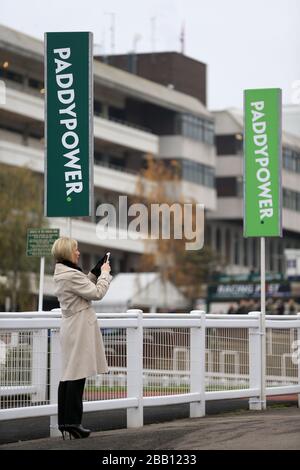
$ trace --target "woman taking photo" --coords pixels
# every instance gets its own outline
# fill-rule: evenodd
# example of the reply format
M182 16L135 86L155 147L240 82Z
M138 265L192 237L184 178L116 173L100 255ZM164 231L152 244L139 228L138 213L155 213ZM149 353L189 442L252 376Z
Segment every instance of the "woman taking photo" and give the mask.
M84 428L81 423L82 419L83 407L82 399L86 378L97 374L107 373L108 369L102 337L97 321L96 314L91 305L91 300L101 300L108 290L112 277L110 273L110 266L105 257L94 267L88 275L84 274L78 264L80 254L76 240L66 237L61 237L54 242L52 249L52 254L56 261L54 276L55 293L60 304L62 315L60 334L62 361L61 379L58 389L58 427L64 439L66 431L70 437L83 438L90 436L90 430Z

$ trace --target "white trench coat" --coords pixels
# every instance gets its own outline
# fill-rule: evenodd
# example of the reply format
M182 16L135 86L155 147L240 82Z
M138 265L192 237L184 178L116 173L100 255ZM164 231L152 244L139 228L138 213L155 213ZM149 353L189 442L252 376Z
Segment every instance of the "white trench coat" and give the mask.
M87 275L76 269L67 266L61 263L57 263L55 268L54 277L55 293L59 301L62 312L62 317L60 333L60 338L62 357L62 368L61 381L74 380L84 378L98 374L108 372L106 357L101 332L98 326L96 314L91 305L91 300L99 300L103 298L109 287L112 277L108 272L102 272L98 279L91 272Z

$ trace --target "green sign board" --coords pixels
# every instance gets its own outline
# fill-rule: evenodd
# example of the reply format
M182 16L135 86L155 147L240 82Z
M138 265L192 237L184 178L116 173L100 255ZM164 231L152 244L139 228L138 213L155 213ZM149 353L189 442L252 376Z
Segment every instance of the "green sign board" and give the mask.
M27 236L27 256L42 257L51 255L51 249L53 244L55 240L59 238L59 229L28 229Z
M253 89L244 91L244 237L261 237L282 236L281 205L282 192L281 183L281 89Z
M45 169L45 215L49 217L57 217L88 216L92 215L93 199L93 109L92 64L93 60L92 49L92 34L88 32L63 32L61 33L45 33L45 144L46 148Z

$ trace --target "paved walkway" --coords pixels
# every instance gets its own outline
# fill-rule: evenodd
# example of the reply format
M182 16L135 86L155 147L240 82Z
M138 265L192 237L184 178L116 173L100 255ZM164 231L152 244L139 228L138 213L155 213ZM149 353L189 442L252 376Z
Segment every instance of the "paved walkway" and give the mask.
M151 424L139 429L127 429L97 432L92 434L89 438L80 440L63 440L59 438L51 438L13 443L0 446L0 450L84 450L211 450L248 450L300 450L300 411L297 407L293 407L272 409L261 412L242 411L238 413L231 413L215 416L208 416L204 418L184 419L167 423Z

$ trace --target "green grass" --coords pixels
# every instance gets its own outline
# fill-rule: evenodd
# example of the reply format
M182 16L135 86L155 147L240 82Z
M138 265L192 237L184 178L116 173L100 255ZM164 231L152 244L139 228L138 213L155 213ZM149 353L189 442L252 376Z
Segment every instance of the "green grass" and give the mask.
M144 392L155 392L155 393L159 392L170 393L174 392L175 389L178 394L178 392L183 393L189 393L189 388L183 385L175 386L170 387L164 386L147 386L143 387ZM104 386L87 386L84 392L95 393L93 392L103 393L126 392L127 388L124 386L116 386L110 387L106 385ZM217 385L212 388L209 386L206 387L206 391L216 391L237 390L244 390L246 387L227 386Z
M111 392L109 393L113 392L122 391L126 392L127 391L127 387L121 386L115 386L111 387L107 386L98 386L100 387L94 386L88 386L85 388L85 392Z

